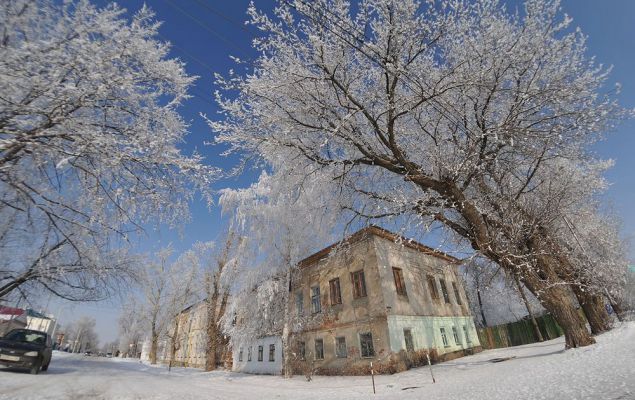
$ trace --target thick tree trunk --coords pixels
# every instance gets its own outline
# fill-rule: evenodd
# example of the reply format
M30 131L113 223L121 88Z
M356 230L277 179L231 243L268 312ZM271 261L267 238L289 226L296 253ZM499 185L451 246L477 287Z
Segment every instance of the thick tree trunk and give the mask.
M153 365L157 363L158 342L158 337L157 333L153 330L151 334L151 338L150 359L150 363Z
M208 326L207 334L208 332L208 343L206 351L205 371L211 371L216 369L217 359L216 355L219 344L219 333L214 322Z
M533 313L529 302L524 292L524 290L518 277L518 275L514 274L514 278L521 297L524 303L531 321L537 341L542 342L544 341L543 337L538 324Z
M487 323L484 311L481 295L480 288L477 288L477 296L480 313L482 318L483 326L486 327L488 326Z
M169 362L168 369L170 372L173 365L176 352L178 349L178 341L179 329L180 315L177 315L174 329L173 334L171 340L170 358Z
M572 285L573 290L583 310L592 332L595 335L610 330L610 318L604 304L603 296L597 295L585 290L578 285Z
M596 343L586 327L586 323L575 307L571 290L564 282L559 282L556 280L552 283L539 277L534 273L530 271L525 272L524 281L528 289L534 293L546 310L552 315L555 320L563 330L565 335L565 348L575 348L590 345Z

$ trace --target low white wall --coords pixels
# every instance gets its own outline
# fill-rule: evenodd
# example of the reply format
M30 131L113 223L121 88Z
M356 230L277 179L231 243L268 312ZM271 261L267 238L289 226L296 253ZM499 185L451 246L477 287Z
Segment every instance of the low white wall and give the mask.
M404 334L404 329L410 329L412 334L414 349L416 350L430 348L437 348L438 354L442 354L479 346L480 344L475 326L472 317L437 317L415 316L389 315L387 319L391 351L396 352L406 348ZM445 328L445 331L448 342L448 346L444 346L440 329L441 327ZM455 343L452 327L456 327L459 339L459 344ZM469 344L465 337L463 326L467 328L469 339Z
M253 340L251 343L246 343L233 349L233 371L257 374L269 374L273 375L282 374L283 356L282 341L280 336L269 336ZM269 361L269 350L272 343L275 347L274 356L274 361ZM259 346L263 346L263 357L262 361L258 361L258 350ZM242 361L238 360L241 348L243 353ZM251 345L251 361L249 361L249 348Z

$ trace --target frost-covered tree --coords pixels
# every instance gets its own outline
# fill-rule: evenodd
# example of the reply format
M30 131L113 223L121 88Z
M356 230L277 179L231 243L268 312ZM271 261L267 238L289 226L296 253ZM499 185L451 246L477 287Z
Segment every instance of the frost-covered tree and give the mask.
M168 336L173 339L178 337L178 324L174 324L176 317L186 306L197 298L197 265L181 258L174 262L169 261L173 253L170 246L157 252L154 259L148 259L145 267L140 274L137 284L142 294L139 311L144 330L150 343L149 357L151 364L156 364L160 340Z
M70 344L70 348L71 352L79 353L87 351L97 351L98 337L95 331L96 322L93 317L84 316L69 324L65 331L65 338Z
M62 2L50 0L18 0L2 2L0 10L0 207L3 253L0 269L0 299L17 290L49 290L66 299L83 300L107 296L110 278L121 276L126 269L118 260L121 255L110 249L153 218L174 226L188 216L188 201L199 188L207 194L207 185L214 174L213 170L202 165L200 155L184 155L179 148L188 127L176 111L195 78L187 75L182 61L168 58L169 45L156 39L159 26L150 10L145 6L131 18L125 18L125 10L113 4L99 9L85 0Z
M130 357L137 357L141 350L140 343L144 340L145 336L143 310L138 300L135 296L129 296L125 301L122 307L118 321L119 332L118 349L122 355Z
M257 182L245 189L227 189L222 193L220 202L224 210L232 213L234 229L246 238L243 251L243 261L236 292L230 302L224 325L234 348L248 343L258 337L269 335L281 335L283 349L284 373L288 378L293 373L290 363L293 359L290 338L294 330L301 329L305 323L314 322L289 313L289 290L299 262L325 243L330 238L338 215L329 212L332 201L329 196L324 196L318 187L298 185L290 192L286 191L286 182L263 172Z
M497 1L450 0L435 2L380 0L361 1L354 8L345 0L298 1L280 2L273 19L250 8L252 22L267 34L254 42L261 54L251 74L219 77L218 101L225 118L210 122L218 142L265 164L282 183L278 190L293 194L296 187L312 187L340 203L332 212L367 220L398 220L413 231L439 223L482 255L521 279L565 330L567 348L594 343L577 311L568 280L570 270L554 252L561 244L536 210L545 205L545 198L537 195L573 172L588 179L583 184L591 190L600 187L601 171L606 165L590 156L586 149L624 115L609 93L603 93L608 71L586 56L585 37L577 30L570 29L571 18L561 14L557 0L527 0L523 9L511 14Z

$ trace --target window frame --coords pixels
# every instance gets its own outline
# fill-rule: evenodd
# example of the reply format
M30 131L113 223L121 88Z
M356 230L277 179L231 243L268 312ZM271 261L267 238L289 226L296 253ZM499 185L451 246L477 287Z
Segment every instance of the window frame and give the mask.
M241 362L243 361L243 349L241 346L239 349L238 361Z
M304 341L299 341L298 343L298 347L299 359L302 360L306 360L306 342Z
M275 362L275 344L270 344L269 347L269 357L268 361L271 362Z
M472 343L467 326L465 325L463 325L463 330L466 341L466 344L470 344Z
M444 300L446 304L451 304L449 293L447 289L447 286L444 278L439 278L439 281Z
M361 332L363 333L359 333L360 349L360 356L363 358L371 358L375 357L374 345L373 341L372 332ZM370 343L370 353L364 354L364 350L369 350L368 345L364 346L365 343ZM369 340L368 342L363 338L363 337L367 336Z
M452 284L455 300L457 305L463 305L462 300L460 296L460 293L458 289L457 283L454 281L452 281L451 284Z
M447 339L447 334L445 330L445 327L440 327L440 332L442 340L444 347L450 347L448 337Z
M407 292L403 270L402 268L394 267L392 267L393 277L395 284L397 294L403 296L407 297Z
M331 305L338 305L342 304L342 300L340 280L338 276L337 278L334 278L329 281L330 297Z
M351 280L353 287L353 298L356 299L363 298L367 297L367 290L365 282L365 274L363 269L351 272Z
M336 358L348 358L348 351L346 341L346 337L342 336L338 336L340 337L335 337L335 352ZM341 352L342 348L341 346L343 342L343 352ZM339 341L342 340L342 342Z
M456 326L452 326L452 332L454 339L456 345L458 346L462 345Z
M314 348L315 352L314 356L315 360L324 360L324 342L322 338L317 338L315 339L314 340ZM320 343L320 352L318 352L318 343Z
M303 293L301 290L296 292L296 311L299 317L300 316L304 315L304 298Z
M431 298L432 300L439 301L440 299L438 288L436 283L436 279L434 275L430 274L426 274L427 284L428 282L428 288L430 292Z
M250 362L252 361L252 346L249 346L248 349L247 361Z
M405 348L406 352L414 352L414 340L412 334L412 329L410 328L404 328L403 330L404 336ZM405 335L407 331L408 335ZM408 339L409 336L409 341Z
M313 314L316 314L321 313L321 292L320 287L321 286L317 285L311 287L311 309Z
M264 348L263 350L263 345L259 345L258 348L258 362L262 362L263 360L263 354Z

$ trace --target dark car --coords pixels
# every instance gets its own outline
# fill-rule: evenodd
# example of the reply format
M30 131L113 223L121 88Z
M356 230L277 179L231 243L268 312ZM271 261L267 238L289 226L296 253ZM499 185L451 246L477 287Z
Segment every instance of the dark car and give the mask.
M21 368L28 368L31 374L38 374L40 370L45 371L47 370L51 360L52 350L51 338L47 333L28 329L16 329L9 332L2 338L0 338L0 365Z

